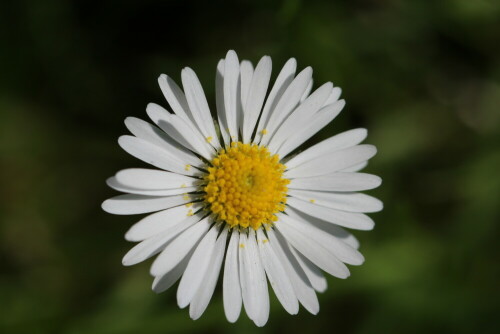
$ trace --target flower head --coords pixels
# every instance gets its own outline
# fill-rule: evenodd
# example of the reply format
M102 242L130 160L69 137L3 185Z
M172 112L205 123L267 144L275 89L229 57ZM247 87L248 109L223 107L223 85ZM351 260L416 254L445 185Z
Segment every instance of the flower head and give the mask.
M292 155L301 145L336 117L346 103L339 99L341 90L328 82L312 92L312 70L309 66L296 75L296 61L292 58L285 64L268 94L271 71L271 59L265 55L254 68L249 61L239 62L235 51L229 51L217 66L216 79L217 110L214 121L201 85L195 73L187 67L182 72L182 89L167 75L159 76L159 85L173 113L155 104L148 104L147 112L154 125L135 118L127 118L125 122L133 136L121 136L118 143L126 152L159 169L134 168L120 171L106 182L109 186L126 194L106 200L102 208L112 214L135 214L152 213L134 225L126 234L126 239L138 243L123 258L123 265L134 265L159 253L151 267L154 292L162 292L179 280L177 299L180 307L189 306L189 314L194 320L200 317L208 305L222 271L224 311L230 323L238 319L243 305L248 316L260 327L267 322L269 311L268 280L282 306L291 314L299 313L299 304L314 315L320 310L315 291L322 292L327 288L322 271L340 278L349 277L349 271L345 264L359 265L365 260L358 250L359 242L345 228L364 230L373 229L374 222L364 213L382 210L382 204L378 199L357 192L380 186L380 177L359 172L376 152L375 146L360 144L366 137L365 128L347 131L325 140L297 154Z

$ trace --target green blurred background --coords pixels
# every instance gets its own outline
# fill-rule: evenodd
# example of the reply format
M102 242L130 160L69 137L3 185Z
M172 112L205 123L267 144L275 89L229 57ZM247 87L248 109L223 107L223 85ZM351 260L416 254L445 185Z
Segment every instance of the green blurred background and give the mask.
M500 2L495 0L460 0L412 1L392 0L316 1L98 1L0 1L0 259L0 333L175 333L179 332L398 333L498 333L500 274L498 256L500 209ZM127 132L122 122L127 115L146 119L145 106L149 101L166 104L155 80L163 72L179 80L181 67L190 66L197 72L213 107L215 63L230 49L235 49L241 58L256 62L264 53L273 57L274 77L287 58L296 56L300 67L313 66L316 86L328 80L342 87L347 104L342 114L312 141L355 127L369 128L368 142L377 145L379 153L366 170L382 176L384 186L370 193L384 200L385 211L372 215L378 224L373 232L357 232L366 261L362 267L352 267L352 275L348 280L329 279L329 290L320 296L321 312L313 317L302 308L298 316L289 316L273 298L269 323L260 330L243 315L234 326L225 320L219 286L205 315L196 322L176 306L175 288L157 296L150 290L149 262L130 268L121 267L121 258L131 246L122 236L138 217L106 215L99 203L116 193L105 186L105 179L121 168L145 166L118 148L116 137Z

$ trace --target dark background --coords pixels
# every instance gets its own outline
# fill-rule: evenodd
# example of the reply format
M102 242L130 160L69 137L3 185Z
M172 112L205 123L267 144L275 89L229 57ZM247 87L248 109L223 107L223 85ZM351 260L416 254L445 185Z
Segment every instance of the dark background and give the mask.
M498 331L500 265L498 259L500 184L500 2L493 0L404 1L400 0L310 1L61 1L0 1L0 333L168 333L172 332L397 333L493 333ZM144 166L118 148L116 137L127 132L122 121L127 116L146 118L145 107L148 102L166 104L155 80L163 72L178 80L183 66L191 66L198 74L213 109L214 103L215 63L233 48L241 58L256 62L264 53L273 57L274 77L287 58L296 56L300 67L313 66L316 87L328 80L341 87L348 106L315 140L355 127L369 128L368 142L377 145L379 153L366 170L383 177L383 187L369 193L384 200L385 211L372 215L378 224L373 232L356 232L367 263L353 269L348 280L329 279L329 290L320 296L321 312L314 317L302 309L297 317L288 315L274 298L269 323L259 330L243 314L235 325L228 324L223 313L220 287L203 317L193 322L176 304L174 288L158 296L150 291L149 262L130 268L121 267L121 258L131 246L122 235L139 218L114 216L102 212L100 202L116 193L105 186L105 179L121 168Z

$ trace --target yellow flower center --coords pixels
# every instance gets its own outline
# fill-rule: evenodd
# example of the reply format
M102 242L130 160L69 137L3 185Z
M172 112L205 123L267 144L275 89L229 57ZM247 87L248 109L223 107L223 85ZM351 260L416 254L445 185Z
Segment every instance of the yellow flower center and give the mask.
M204 189L205 193L204 200L209 210L220 220L225 222L231 227L239 226L244 228L251 227L256 230L263 225L270 225L277 220L276 213L284 211L286 200L287 186L290 181L282 177L286 166L280 163L278 155L271 155L267 148L252 144L244 144L240 142L233 142L229 148L221 150L211 162L212 166L208 168L208 174L205 178L207 183Z

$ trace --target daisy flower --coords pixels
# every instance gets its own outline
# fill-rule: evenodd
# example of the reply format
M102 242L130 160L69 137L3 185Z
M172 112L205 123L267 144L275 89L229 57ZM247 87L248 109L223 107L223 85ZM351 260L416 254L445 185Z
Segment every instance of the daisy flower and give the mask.
M148 104L146 111L154 125L131 116L124 121L131 134L120 137L119 144L127 153L159 169L134 168L122 170L106 181L110 187L126 194L106 200L101 206L109 213L122 215L151 213L131 227L124 237L129 241L138 242L123 258L123 265L130 266L157 255L149 271L154 278L152 289L158 293L166 290L180 280L177 290L178 306L183 308L188 306L191 319L198 319L205 311L221 276L224 311L228 321L235 322L244 308L248 316L259 327L268 321L270 305L269 285L287 313L298 314L300 304L313 315L319 312L319 305L316 293L325 291L327 284L323 272L339 278L349 277L348 265L361 265L364 260L357 239L345 229L371 230L375 223L364 213L382 210L382 204L378 199L357 192L378 187L382 181L379 177L359 172L376 153L376 147L361 143L367 135L366 129L356 129L338 134L296 154L297 149L338 115L346 103L339 99L342 90L329 82L313 91L312 69L308 67L296 74L297 64L293 58L286 62L269 91L272 64L270 57L264 56L255 67L248 61L239 61L235 51L229 51L224 59L219 61L216 72L216 111L214 121L202 87L194 71L188 67L182 70L182 90L169 76L161 75L157 81L170 107L170 111L156 104Z

